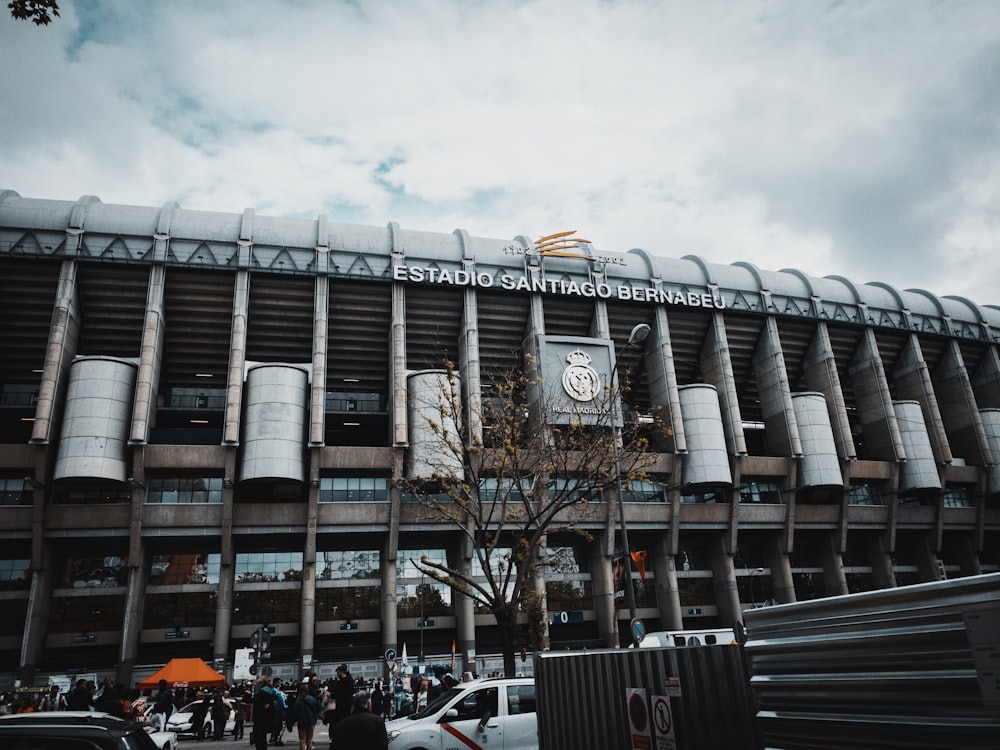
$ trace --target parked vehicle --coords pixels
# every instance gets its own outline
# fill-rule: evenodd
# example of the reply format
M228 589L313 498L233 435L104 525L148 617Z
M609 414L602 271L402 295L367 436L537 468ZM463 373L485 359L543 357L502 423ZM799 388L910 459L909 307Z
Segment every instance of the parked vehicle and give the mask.
M462 683L448 690L422 710L408 717L391 720L386 724L392 750L436 750L457 746L475 747L484 746L498 750L535 750L538 746L535 687L533 678L491 678Z
M38 712L0 716L0 747L57 748L64 750L177 750L177 736L171 732L149 733L141 724L99 712L75 711L56 711L52 712Z
M167 730L183 736L195 736L200 739L211 738L214 732L214 722L211 715L210 706L210 697L193 701L182 708L172 713L167 723ZM223 733L232 733L235 726L235 710L231 709ZM204 721L199 729L194 726L195 717L200 709L204 711Z
M735 632L731 629L707 629L703 630L657 631L648 633L639 644L639 648L674 647L683 647L713 645L731 645L736 643Z

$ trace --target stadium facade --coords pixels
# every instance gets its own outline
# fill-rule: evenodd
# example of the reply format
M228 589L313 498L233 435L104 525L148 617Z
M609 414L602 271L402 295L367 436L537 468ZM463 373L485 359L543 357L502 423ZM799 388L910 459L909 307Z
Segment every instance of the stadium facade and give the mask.
M610 253L569 237L567 252L545 253L524 235L509 240L336 223L323 216L299 219L181 209L176 203L144 207L27 198L0 191L0 599L0 671L28 680L48 670L112 669L127 683L136 668L184 655L228 665L260 625L272 627L271 658L306 667L380 658L387 648L458 654L464 661L497 650L493 618L421 577L409 561L420 556L453 561L463 553L456 530L427 521L395 484L420 451L408 402L445 357L458 364L468 408L475 411L490 374L520 367L538 341L579 342L622 355L608 364L630 383L621 412L628 421L663 414L651 480L626 484L623 497L631 548L647 550L645 578L633 571L638 613L649 630L730 626L749 607L1000 570L1000 309L959 298L803 273L657 257L644 250ZM551 648L611 644L618 638L609 559L620 537L616 497L606 497L608 512L590 527L591 541L572 534L548 539L557 566L545 577ZM641 346L624 347L637 324L651 326Z

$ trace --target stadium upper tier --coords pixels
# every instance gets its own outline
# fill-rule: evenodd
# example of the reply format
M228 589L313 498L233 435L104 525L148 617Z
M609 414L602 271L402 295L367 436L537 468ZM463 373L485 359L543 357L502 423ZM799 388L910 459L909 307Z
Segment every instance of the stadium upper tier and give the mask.
M252 208L236 213L188 210L171 201L158 208L105 204L93 195L75 201L24 198L12 190L0 191L0 255L85 259L121 263L153 263L222 269L246 269L278 274L324 274L331 277L471 286L677 305L702 306L841 322L994 342L1000 333L1000 308L949 295L938 296L921 289L900 290L881 282L857 283L843 276L813 277L798 269L762 270L749 263L711 264L694 255L671 259L641 248L620 252L605 251L569 233L546 246L523 234L507 239L474 237L459 228L449 234L405 229L394 223L379 227L332 222L322 214L313 219L260 216ZM529 278L528 268L542 269Z

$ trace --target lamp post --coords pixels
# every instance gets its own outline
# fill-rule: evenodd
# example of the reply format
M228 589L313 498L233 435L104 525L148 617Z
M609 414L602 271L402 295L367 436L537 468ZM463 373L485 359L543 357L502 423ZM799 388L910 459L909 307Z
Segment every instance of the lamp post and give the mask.
M625 590L630 616L630 622L636 619L636 608L635 597L631 575L631 555L623 497L623 485L621 477L622 428L623 412L621 405L621 396L620 392L612 394L615 417L613 448L613 455L615 466L616 483L620 530L624 552L624 563L626 574L626 583ZM616 353L615 362L616 368L618 359L629 347L642 343L650 333L650 326L644 323L634 326L625 345Z

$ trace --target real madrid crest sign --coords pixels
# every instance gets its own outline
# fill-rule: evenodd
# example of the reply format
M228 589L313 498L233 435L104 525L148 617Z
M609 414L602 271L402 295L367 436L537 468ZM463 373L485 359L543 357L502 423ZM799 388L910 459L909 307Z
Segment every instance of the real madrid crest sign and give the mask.
M569 363L562 373L562 384L565 391L574 400L582 402L589 402L594 400L600 392L600 378L595 369L590 366L592 359L587 353L578 348L568 354L566 359Z

